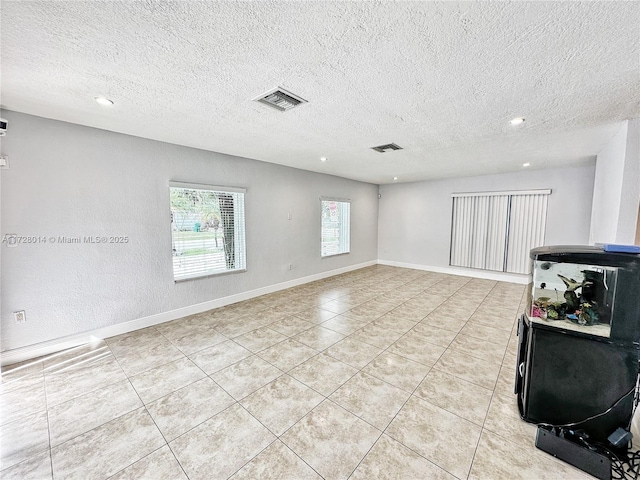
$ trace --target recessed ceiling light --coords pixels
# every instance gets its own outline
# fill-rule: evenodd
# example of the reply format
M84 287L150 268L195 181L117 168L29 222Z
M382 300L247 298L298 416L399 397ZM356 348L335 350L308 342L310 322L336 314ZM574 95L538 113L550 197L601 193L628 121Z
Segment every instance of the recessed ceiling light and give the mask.
M325 157L320 157L320 161L325 162L327 161L327 158Z
M521 124L525 122L525 118L521 117L516 117L516 118L511 119L509 123L514 126L516 126Z
M398 177L394 177L393 179L394 181L398 180Z
M531 164L527 162L528 163L523 163L522 166L526 168L526 167L530 167L531 165Z
M94 97L94 99L98 104L102 106L109 107L113 105L114 103L113 101L102 96L98 96Z

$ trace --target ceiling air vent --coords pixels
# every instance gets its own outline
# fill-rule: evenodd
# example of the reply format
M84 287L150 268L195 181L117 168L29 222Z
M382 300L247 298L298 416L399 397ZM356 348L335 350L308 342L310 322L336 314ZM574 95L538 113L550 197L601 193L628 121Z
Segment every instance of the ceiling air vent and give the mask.
M279 87L278 87L254 99L254 100L272 107L280 111L287 111L299 105L307 102L307 101L298 96Z
M385 153L387 151L400 150L403 148L393 143L390 144L382 145L374 147L370 147L374 150L381 153Z

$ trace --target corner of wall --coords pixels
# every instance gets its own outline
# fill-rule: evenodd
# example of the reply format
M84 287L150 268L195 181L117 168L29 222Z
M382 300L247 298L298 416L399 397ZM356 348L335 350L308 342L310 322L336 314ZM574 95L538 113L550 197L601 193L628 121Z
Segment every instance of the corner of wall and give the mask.
M621 203L621 193L622 189L628 126L629 121L621 122L620 127L609 141L605 143L596 156L596 162L589 235L589 243L615 243L616 239Z

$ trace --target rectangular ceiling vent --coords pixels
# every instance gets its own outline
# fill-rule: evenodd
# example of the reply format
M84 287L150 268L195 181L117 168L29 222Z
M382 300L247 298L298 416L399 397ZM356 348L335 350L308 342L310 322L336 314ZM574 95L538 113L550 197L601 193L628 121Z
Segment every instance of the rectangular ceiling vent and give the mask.
M401 150L403 148L393 143L390 144L382 145L374 147L370 147L374 150L381 153L385 153L387 151Z
M278 87L254 99L254 100L272 107L280 111L288 111L303 103L307 103L307 101L300 97L279 87Z

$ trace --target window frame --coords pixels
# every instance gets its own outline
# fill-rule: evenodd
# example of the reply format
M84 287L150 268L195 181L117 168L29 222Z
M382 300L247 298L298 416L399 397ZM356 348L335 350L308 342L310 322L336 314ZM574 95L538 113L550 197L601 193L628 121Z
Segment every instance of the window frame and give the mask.
M239 261L239 267L232 269L228 269L213 271L210 269L197 273L186 275L180 275L176 278L176 272L174 260L177 257L173 254L176 239L174 235L173 218L170 223L171 235L171 258L173 279L174 283L178 283L191 280L230 274L247 272L247 256L246 247L247 245L245 197L247 188L204 184L172 181L169 181L169 207L172 218L174 211L171 201L171 195L172 189L204 190L219 193L235 195L234 199L241 199L240 203L234 203L234 261ZM224 247L224 240L222 236L220 239L223 244L223 259L225 258ZM224 232L224 226L221 225L221 228Z
M320 253L321 259L324 259L342 255L347 255L351 253L351 200L349 199L332 197L320 197ZM339 238L346 236L347 243L346 247L346 251L338 251L337 253L323 254L324 239L323 232L324 228L323 205L326 202L335 202L345 204L348 206L348 214L347 231L346 233L341 231L339 233ZM340 218L340 230L345 226Z

